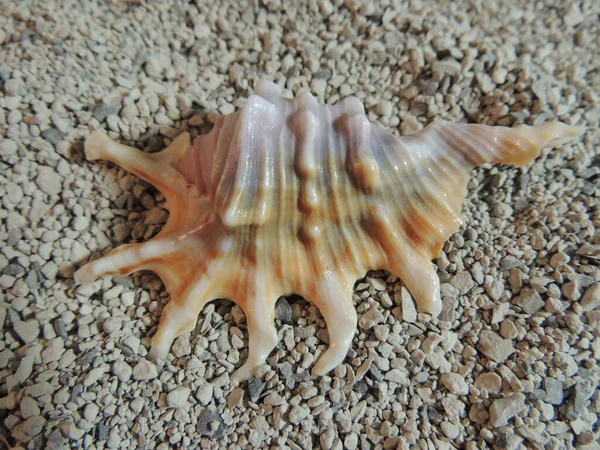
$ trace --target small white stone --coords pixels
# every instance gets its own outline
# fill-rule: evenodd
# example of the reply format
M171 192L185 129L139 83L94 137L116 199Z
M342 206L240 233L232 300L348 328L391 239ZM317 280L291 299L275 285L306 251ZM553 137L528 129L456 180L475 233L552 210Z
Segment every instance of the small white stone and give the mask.
M22 358L16 373L15 374L15 379L21 383L21 384L25 384L32 372L34 360L34 355L27 355Z
M130 365L126 362L122 360L118 360L113 363L112 370L113 374L122 382L126 382L130 380L131 376L132 376L133 370Z
M414 323L417 319L417 312L412 297L406 288L402 287L401 290L401 299L402 319L407 322Z
M446 421L443 421L440 425L441 428L444 434L450 439L456 439L458 436L459 432L459 428L455 425L450 422Z
M463 376L462 376L457 373L448 373L441 375L440 380L449 391L454 394L459 395L467 395L469 392L469 388Z
M201 404L205 406L209 404L213 396L213 385L209 383L205 383L200 386L196 392L196 397Z
M265 397L264 402L266 405L273 406L279 406L284 404L285 400L279 394L275 393L272 393Z
M187 404L190 393L189 389L184 387L180 387L173 390L167 394L167 405L172 408L184 408Z
M73 219L72 224L74 230L79 231L85 230L89 228L90 224L90 220L87 217L83 216L78 216Z
M16 320L13 324L13 329L22 340L27 344L33 342L39 335L40 330L38 322L30 321L26 321Z
M505 361L514 351L514 347L512 341L508 339L504 339L495 332L490 330L484 330L480 332L478 347L479 351L481 352L489 358L499 363Z
M88 403L85 408L83 414L84 417L88 422L93 423L95 420L99 411L99 406L94 403Z
M520 393L518 394L514 394L507 397L494 400L490 409L490 421L493 427L497 428L502 427L507 425L509 420L514 417L526 408L525 403L525 395Z
M17 152L17 145L13 140L9 139L2 139L4 140L0 140L0 156L4 157L8 157L16 154Z
M38 174L35 181L38 186L40 190L50 195L57 195L62 189L62 181L60 175L50 167L40 166L38 169Z
M307 406L299 405L294 405L290 411L289 416L289 420L293 425L297 425L310 414L310 410Z
M600 305L600 283L596 283L587 289L580 302L581 307L585 311L591 311L597 309Z
M20 406L21 413L23 418L26 419L30 417L40 415L40 410L37 404L36 400L28 396L26 396L21 399Z
M91 370L83 382L84 387L85 386L89 386L96 383L104 374L106 372L106 368L104 367L99 367Z
M387 117L391 116L393 106L391 102L386 100L382 100L378 102L376 109L377 114L381 115L379 116Z
M367 330L370 329L377 324L383 322L383 316L377 307L373 307L363 315L359 321L359 326L363 329Z
M158 376L158 372L156 366L151 362L145 359L141 358L138 363L133 369L133 377L135 380L142 381L150 380L155 378Z
M313 79L311 83L311 89L314 94L321 99L324 98L327 85L327 81L324 79Z

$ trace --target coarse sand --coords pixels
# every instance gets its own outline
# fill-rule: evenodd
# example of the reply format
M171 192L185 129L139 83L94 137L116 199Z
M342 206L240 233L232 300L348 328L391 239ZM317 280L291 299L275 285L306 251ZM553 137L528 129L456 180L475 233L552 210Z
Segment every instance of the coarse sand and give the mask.
M599 144L600 40L598 1L363 1L359 0L259 1L4 1L0 10L0 449L133 448L446 449L599 449L600 322ZM473 171L464 208L465 225L449 239L437 263L445 306L439 319L418 313L399 279L385 272L371 272L357 283L354 299L361 323L345 362L326 377L311 377L315 350L327 346L327 331L317 308L300 298L279 299L275 316L281 341L255 379L234 388L228 378L247 356L247 336L243 311L224 299L206 306L194 331L177 339L165 364L159 367L145 358L162 310L169 298L159 277L146 271L126 277L107 277L86 286L73 283L74 269L124 243L142 242L157 234L167 217L163 196L148 184L112 164L85 161L82 142L95 129L103 130L116 140L150 152L161 150L184 129L195 135L208 131L217 116L242 107L259 77L274 80L290 95L307 88L328 104L354 94L364 101L370 119L400 134L413 133L436 118L496 125L536 124L555 119L589 129L580 140L548 151L524 169L488 165Z

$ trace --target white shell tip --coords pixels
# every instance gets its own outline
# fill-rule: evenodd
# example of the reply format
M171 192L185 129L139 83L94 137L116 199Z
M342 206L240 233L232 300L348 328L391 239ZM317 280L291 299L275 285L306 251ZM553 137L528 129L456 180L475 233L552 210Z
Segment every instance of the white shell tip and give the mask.
M112 141L108 136L98 131L94 131L86 140L84 146L84 150L87 160L94 160L103 159L106 150L106 146Z

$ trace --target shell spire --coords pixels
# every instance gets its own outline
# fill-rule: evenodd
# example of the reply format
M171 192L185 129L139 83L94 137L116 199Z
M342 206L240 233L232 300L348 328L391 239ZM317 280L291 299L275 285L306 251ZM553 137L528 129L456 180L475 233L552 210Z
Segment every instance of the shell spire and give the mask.
M249 338L248 359L231 378L234 384L246 379L263 363L278 341L273 311L278 296L296 293L317 304L328 326L330 345L312 370L317 376L328 372L344 360L356 329L357 315L352 302L353 285L367 270L384 268L401 277L421 311L437 315L441 309L439 281L432 260L440 254L443 243L461 225L461 210L471 169L486 162L525 165L536 157L542 147L556 145L581 134L582 130L559 123L511 128L435 122L417 134L400 138L368 120L360 100L351 97L336 105L321 105L308 93L299 94L295 99L285 99L277 85L263 80L242 110L217 119L212 131L190 143L189 134L183 133L164 151L151 155L117 143L96 131L85 141L87 159L109 159L151 183L163 192L171 216L162 231L148 242L123 246L81 268L74 276L83 283L108 274L124 275L140 269L154 270L163 280L171 296L152 341L151 356L165 359L176 336L192 331L203 305L216 298L229 298L241 306L246 315Z

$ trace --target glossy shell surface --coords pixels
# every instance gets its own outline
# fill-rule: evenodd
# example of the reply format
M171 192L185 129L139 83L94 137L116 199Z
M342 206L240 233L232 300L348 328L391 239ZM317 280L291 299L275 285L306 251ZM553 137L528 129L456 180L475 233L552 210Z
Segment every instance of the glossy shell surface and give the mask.
M439 255L445 241L461 225L461 210L471 169L486 162L525 165L539 155L541 147L556 145L580 134L580 130L557 122L532 127L523 125L510 128L436 121L417 134L400 138L380 126L369 122L359 99L349 98L334 106L320 104L307 92L292 99L284 98L276 84L263 80L242 110L217 119L212 131L191 143L188 133L182 133L162 152L151 155L117 143L97 131L91 134L84 147L88 158L110 160L151 183L164 193L170 217L162 231L148 242L123 246L81 268L75 277L86 283L106 274L124 275L142 269L155 271L163 280L171 296L152 341L151 355L157 359L166 358L174 338L193 329L204 304L218 298L228 298L242 307L246 315L249 338L248 360L232 376L234 384L248 378L263 363L277 342L273 308L281 295L298 294L318 305L329 331L329 347L319 358L312 372L317 375L328 373L344 360L357 325L357 315L352 302L353 284L370 269L386 269L400 277L413 297L419 310L437 316L441 310L439 280L431 260Z

